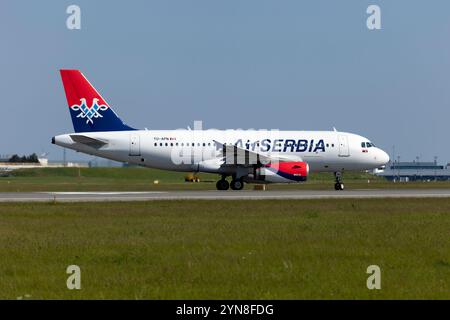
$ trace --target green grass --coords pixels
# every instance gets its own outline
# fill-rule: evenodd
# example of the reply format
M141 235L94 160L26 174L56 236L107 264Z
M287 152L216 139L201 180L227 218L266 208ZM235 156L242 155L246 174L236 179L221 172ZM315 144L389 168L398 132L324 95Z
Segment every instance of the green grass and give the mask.
M450 199L425 199L298 200L225 201L161 201L126 203L0 203L0 299L15 299L29 294L31 299L113 298L136 299L221 299L344 299L450 299ZM71 291L66 288L66 267L71 264L80 265L82 273L82 291ZM373 264L380 265L382 273L382 290L367 290L366 285L366 268Z
M154 169L136 168L43 168L41 169L22 169L14 171L8 176L0 178L0 192L56 191L136 191L159 190L195 190L208 189L215 186L217 176L205 174L201 175L203 183L188 183L184 182L185 173L158 170ZM154 184L154 180L158 180L159 184Z
M201 179L201 183L188 183L184 182L185 173L165 171L153 169L138 168L40 168L38 169L25 169L13 171L9 176L0 178L0 192L60 191L141 191L164 190L200 190L215 189L215 185L218 175L210 174L198 174ZM421 182L393 183L366 173L354 172L346 172L343 177L347 189L354 189L405 188L450 188L450 182ZM307 182L298 184L275 184L268 186L270 190L283 189L333 189L334 178L332 173L321 173L319 174L311 174ZM252 188L251 184L247 185L247 189ZM155 180L160 182L154 185Z

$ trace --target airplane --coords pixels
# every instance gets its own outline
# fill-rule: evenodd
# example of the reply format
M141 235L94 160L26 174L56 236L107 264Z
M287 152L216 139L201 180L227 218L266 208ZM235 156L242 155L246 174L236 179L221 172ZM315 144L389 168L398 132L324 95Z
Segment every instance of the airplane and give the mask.
M60 72L75 132L52 137L53 144L87 154L122 162L146 167L183 172L204 172L218 174L220 178L215 185L218 190L242 190L245 183L299 183L307 180L309 174L313 172L333 172L335 177L335 190L345 190L341 174L346 171L363 171L381 167L390 161L387 153L373 144L370 140L360 135L337 131L292 131L270 130L218 130L214 129L202 130L179 129L175 130L139 130L129 126L121 120L106 101L79 70L68 70L64 69ZM231 183L226 179L231 176Z

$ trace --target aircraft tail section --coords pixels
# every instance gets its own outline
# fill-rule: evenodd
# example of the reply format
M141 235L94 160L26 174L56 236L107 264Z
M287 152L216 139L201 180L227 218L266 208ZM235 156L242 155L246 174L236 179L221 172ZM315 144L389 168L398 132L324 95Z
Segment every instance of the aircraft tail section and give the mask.
M110 107L103 98L79 70L60 70L62 80L75 132L111 131L122 131L135 130L124 123Z

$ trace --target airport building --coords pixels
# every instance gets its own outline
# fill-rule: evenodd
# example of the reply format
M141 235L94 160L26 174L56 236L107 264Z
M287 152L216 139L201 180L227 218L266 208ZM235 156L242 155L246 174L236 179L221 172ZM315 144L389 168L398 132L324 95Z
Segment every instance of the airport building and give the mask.
M383 177L391 181L400 181L404 182L413 181L438 181L450 180L450 164L444 165L438 165L436 161L432 162L421 162L417 161L409 162L401 162L395 161L387 164L384 170L375 171L375 175Z

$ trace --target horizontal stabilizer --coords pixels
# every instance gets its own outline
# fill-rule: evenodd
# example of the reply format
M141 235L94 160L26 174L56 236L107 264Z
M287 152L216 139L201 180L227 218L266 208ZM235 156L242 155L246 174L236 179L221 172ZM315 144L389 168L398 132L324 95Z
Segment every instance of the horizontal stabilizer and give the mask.
M94 148L99 148L109 143L98 139L93 138L83 135L70 135L71 139L75 142L87 145Z

